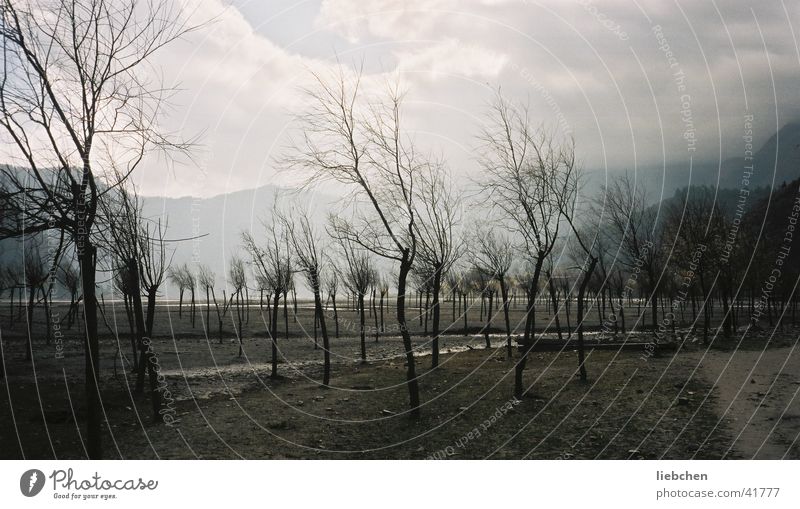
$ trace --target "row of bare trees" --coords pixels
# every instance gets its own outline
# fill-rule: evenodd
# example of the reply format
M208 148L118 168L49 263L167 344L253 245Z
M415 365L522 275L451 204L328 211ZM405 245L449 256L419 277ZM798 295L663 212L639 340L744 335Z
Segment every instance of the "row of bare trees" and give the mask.
M144 5L132 0L3 0L0 4L0 42L3 54L0 81L0 130L13 155L9 163L24 166L23 174L8 167L3 168L1 238L20 237L47 231L58 231L73 249L80 269L85 335L87 421L86 443L89 458L102 457L102 422L96 282L98 256L96 238L100 199L110 188L101 185L108 173L129 176L151 150L161 148L184 150L185 145L168 139L159 128L164 99L169 89L156 81L148 67L153 55L191 29L177 15L178 4L166 1L151 1Z
M438 366L442 300L445 290L462 307L466 332L469 282L454 269L471 272L488 307L483 332L489 347L494 303L499 289L508 358L513 359L513 328L509 316L511 289L522 289L524 320L515 367L514 396L526 393L523 375L537 335L537 307L545 287L554 312L575 302L578 369L581 380L587 380L584 327L589 292L611 302L615 330L634 288L648 307L657 346L668 314L658 305L686 303L675 296L688 277L693 310L702 314L705 340L712 333L709 302L718 297L723 307L722 328L726 334L736 329L742 293L733 281L747 281L752 316L763 271L723 255L728 248L720 234L732 226L709 193L692 192L661 215L631 177L613 179L600 195L583 201L581 168L575 158L574 141L544 127L534 127L528 110L498 95L487 112L476 152L483 176L477 183L484 213L472 238L460 236L464 202L443 161L422 151L404 120L404 91L397 85L381 86L341 67L312 74L296 136L279 162L282 169L303 175L305 188L332 182L345 189L350 200L319 229L306 209L272 210L264 219L263 232L245 232L242 239L249 258L233 257L227 271L232 293L215 293L215 275L206 267L170 266L165 223L142 216L141 204L129 179L148 153L157 150L169 155L187 152L189 144L167 137L158 126L169 90L154 79L149 65L154 54L192 29L177 13L178 4L170 1L98 0L0 0L0 33L3 55L0 83L0 131L13 156L0 170L0 239L21 238L29 243L48 234L55 242L52 259L37 259L35 245L21 270L3 270L2 286L12 297L27 288L28 357L32 347L32 310L37 299L48 307L55 273L59 272L71 295L70 321L81 303L86 371L87 447L89 458L102 457L102 434L99 336L98 269L108 271L125 300L131 333L131 361L137 372L135 391L142 394L147 377L155 416L162 411L152 339L157 295L167 279L179 289L179 317L187 290L191 300L190 321L195 325L197 288L206 294L205 330L209 331L213 301L221 341L224 318L230 314L243 355L243 331L250 312L248 274L268 303L272 377L278 377L278 323L281 303L288 335L290 292L296 305L295 275L300 273L314 296L315 321L321 330L324 370L322 386L330 384L331 363L326 300L332 302L336 336L340 335L336 297L343 286L357 303L362 361L366 359L366 299L369 294L377 323L376 296L383 302L391 285L396 291L395 316L405 359L410 416L420 417L419 384L406 303L414 284L426 293L425 316L430 312L432 366ZM782 300L766 299L766 310L782 317L797 301L781 286ZM736 248L764 251L764 237L743 231ZM556 288L556 272L577 272L570 290ZM393 266L379 277L378 265Z

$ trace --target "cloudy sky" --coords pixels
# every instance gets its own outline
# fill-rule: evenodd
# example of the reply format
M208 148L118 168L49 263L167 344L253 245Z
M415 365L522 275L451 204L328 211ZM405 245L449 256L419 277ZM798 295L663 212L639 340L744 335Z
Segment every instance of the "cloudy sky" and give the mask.
M157 56L167 82L179 86L165 127L188 136L201 135L193 164L167 165L161 160L149 159L138 178L145 195L208 196L270 183L291 184L292 175L275 172L275 160L285 148L294 115L304 106L297 88L308 79L309 70L362 63L370 78L399 75L407 89L407 120L419 143L445 157L456 176L476 175L475 138L487 105L498 88L508 97L530 105L535 121L554 126L574 136L584 167L658 172L661 166L742 156L745 115L753 115L756 145L771 136L780 126L800 118L800 55L796 41L800 30L800 4L784 0L752 1L577 0L178 0L195 20L214 20Z

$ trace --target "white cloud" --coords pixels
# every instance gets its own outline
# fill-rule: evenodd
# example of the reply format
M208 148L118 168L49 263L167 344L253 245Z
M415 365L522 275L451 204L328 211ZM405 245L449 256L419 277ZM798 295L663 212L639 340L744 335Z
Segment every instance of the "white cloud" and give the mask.
M351 42L358 42L365 37L374 37L386 39L416 39L436 28L437 22L446 14L440 11L456 8L457 2L453 0L323 0L316 22L317 26L339 32Z
M397 51L398 64L397 69L401 72L423 73L432 79L436 79L449 75L468 77L496 78L508 60L506 56L478 46L463 43L456 39L447 39L419 51Z
M696 160L718 158L721 143L723 157L738 154L745 103L754 114L759 141L773 134L776 122L771 76L775 78L780 124L800 115L800 104L794 87L800 66L788 23L800 33L800 5L787 3L788 19L780 3L741 0L714 4L684 1L669 5L655 0L637 2L641 10L626 2L583 2L502 0L322 0L318 12L302 11L302 21L293 9L272 11L269 24L246 17L234 6L227 6L220 0L190 0L199 19L216 18L214 22L162 54L159 62L168 78L182 85L168 127L190 135L203 130L205 147L198 154L208 172L200 179L193 168L179 169L168 178L155 161L143 175L150 192L208 195L276 180L271 157L283 144L283 131L300 105L295 87L307 77L307 70L329 67L338 53L346 63L364 57L371 83L381 83L384 75L400 73L409 88L409 100L419 105L409 116L414 125L428 128L432 146L440 136L459 150L445 154L461 172L474 166L467 149L474 141L469 133L493 89L501 85L505 94L530 104L538 122L568 122L587 166L600 166L605 160L616 167L631 167L635 159L638 164L659 164L663 137L670 163L688 159L681 120L681 92L651 26L659 24L684 73L699 142ZM282 47L271 34L277 24L285 34L287 27L301 26L310 33L296 33L303 45ZM612 25L626 32L625 40L608 27ZM766 53L755 20L766 40Z

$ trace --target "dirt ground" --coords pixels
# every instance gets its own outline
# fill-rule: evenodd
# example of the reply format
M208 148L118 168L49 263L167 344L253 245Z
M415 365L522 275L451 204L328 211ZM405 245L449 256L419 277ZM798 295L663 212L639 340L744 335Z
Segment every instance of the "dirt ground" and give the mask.
M591 349L587 361L590 382L583 384L577 379L577 359L572 347L533 353L525 373L526 395L520 402L511 398L515 358L507 360L503 334L492 335L493 348L485 348L482 334L444 336L441 366L431 371L428 339L415 333L423 415L417 422L408 417L404 362L399 337L368 338L368 364L358 361L359 339L351 336L332 340L333 374L330 389L320 386L322 353L293 319L289 339L281 338L280 379L269 379L269 342L258 333L244 339L241 359L234 337L209 337L192 329L184 318L161 321L160 330L174 330L155 339L154 348L171 398L169 424L154 424L147 396L132 395L127 337L105 334L101 348L106 428L104 443L107 458L397 458L408 459L485 458L578 459L603 458L800 458L800 409L796 398L800 387L800 355L796 351L800 329L788 327L771 335L770 331L716 340L710 349L695 340L676 353L668 351L654 357L637 348ZM68 334L48 345L41 338L34 342L33 362L24 361L24 341L18 328L1 331L7 375L0 386L0 408L8 418L0 419L0 458L84 458L81 434L84 428L83 357L79 334ZM648 333L629 334L629 342L648 342Z

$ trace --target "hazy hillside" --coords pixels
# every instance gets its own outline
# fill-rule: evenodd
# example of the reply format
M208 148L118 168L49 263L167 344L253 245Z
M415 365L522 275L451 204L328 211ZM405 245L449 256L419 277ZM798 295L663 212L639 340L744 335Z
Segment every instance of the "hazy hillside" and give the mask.
M746 225L753 232L759 232L763 240L759 247L765 252L765 261L769 264L773 264L777 259L780 252L784 251L785 258L780 265L774 265L781 268L784 273L786 269L795 270L800 266L800 249L796 244L797 230L800 202L800 178L790 182L777 184L771 196L765 197L756 202L745 219ZM793 281L785 277L784 283L791 288ZM768 264L767 269L772 270L772 266Z
M262 228L261 220L273 206L275 196L279 191L282 201L295 200L311 208L316 222L323 228L329 211L336 209L339 198L317 192L287 190L271 185L266 185L259 188L222 194L208 198L183 197L179 198L148 197L144 198L144 216L168 218L168 239L190 239L171 243L174 249L173 264L196 262L209 265L222 281L227 261L233 253L241 252L241 231L251 229L257 232ZM651 200L663 195L662 207L686 194L688 181L693 185L715 185L719 176L720 186L717 197L723 209L729 213L735 208L745 162L741 157L724 161L720 167L715 164L697 164L691 171L684 165L669 166L665 169L642 169L637 176L650 190ZM775 188L800 176L800 124L793 123L785 126L768 140L753 156L754 171L749 184L751 193L748 206L769 195L774 173ZM0 262L20 258L21 249L17 241L0 241ZM600 185L608 177L613 177L616 173L591 172L592 188ZM25 171L15 167L16 172Z
M774 174L775 187L800 177L800 123L788 123L759 147L753 146L754 153L751 161L744 161L744 141L740 140L737 145L743 156L725 159L719 165L717 161L708 162L695 160L691 169L685 161L678 164L668 163L664 166L649 167L639 167L636 177L650 190L651 199L655 199L662 194L666 198L672 195L674 190L684 188L688 185L707 185L724 189L738 190L742 185L746 165L753 165L749 179L749 190L772 187ZM601 171L590 171L590 185L602 185L606 178L633 170L632 169L609 170L608 175Z
M658 207L663 211L667 211L672 204L681 208L688 195L690 198L693 193L703 192L707 192L716 196L716 200L725 216L732 220L737 211L737 207L740 203L740 190L733 188L715 189L709 186L686 186L675 190L674 194L652 207ZM748 195L742 205L744 214L751 211L770 195L770 188L766 187L750 188Z
M791 123L785 125L775 134L768 139L755 153L752 161L745 161L743 157L729 159L723 162L720 172L720 187L739 188L742 183L746 165L753 164L752 175L749 180L750 189L757 187L772 187L774 178L775 188L800 176L800 123Z
M269 184L258 188L219 195L208 198L194 198L190 197L176 198L146 197L144 201L144 215L151 217L168 217L168 239L191 239L172 243L174 249L173 264L190 263L201 263L210 266L222 283L227 260L235 253L243 254L241 247L241 232L250 228L257 233L263 230L262 222L274 205L276 193L280 193L280 202L295 201L309 207L317 224L323 227L328 213L335 205L336 198L315 192L287 190Z

